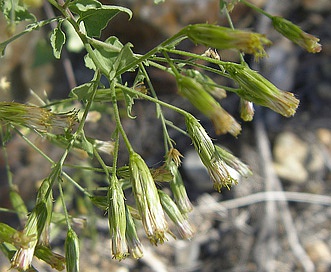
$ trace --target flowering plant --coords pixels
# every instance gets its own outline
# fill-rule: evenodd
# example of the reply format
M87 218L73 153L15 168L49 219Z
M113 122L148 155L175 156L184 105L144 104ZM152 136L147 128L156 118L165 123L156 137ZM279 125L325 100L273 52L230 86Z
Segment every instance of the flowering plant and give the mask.
M230 189L237 181L231 174L230 167L244 177L251 173L249 167L229 152L216 145L194 115L181 108L165 102L158 98L146 67L151 66L171 75L177 82L178 94L183 97L212 122L217 135L229 133L236 137L240 134L241 127L238 121L221 107L220 100L226 98L226 91L234 92L240 97L241 116L244 121L253 120L254 104L266 107L287 117L295 115L299 102L292 93L280 90L256 71L252 70L244 60L243 54L252 54L256 60L267 56L265 47L271 45L271 41L263 34L205 23L189 25L143 55L134 53L130 43L124 44L115 36L101 40L101 32L117 14L123 13L132 18L132 11L128 8L103 4L96 0L49 0L44 2L38 0L4 1L0 2L0 9L7 21L9 38L0 42L0 52L2 56L6 54L6 48L22 36L51 24L53 25L49 40L55 58L61 59L66 40L70 35L68 25L76 34L86 51L85 66L94 72L93 79L71 89L68 97L59 101L47 101L39 106L8 101L0 102L1 139L4 157L8 158L6 144L15 132L31 147L51 164L50 173L39 186L35 204L30 213L11 177L9 163L7 169L12 209L1 208L0 212L15 212L23 225L23 231L17 231L5 223L0 222L0 249L11 261L12 267L24 271L30 269L34 255L60 271L65 265L68 271L79 271L79 236L74 229L74 218L68 210L68 195L74 189L85 195L83 199L108 214L109 231L111 240L112 257L121 260L129 256L137 259L143 256L143 247L137 233L137 222L140 221L148 239L154 245L165 243L169 234L175 236L169 221L173 222L181 238L190 239L194 234L194 228L190 224L188 216L193 206L189 199L179 170L182 156L168 133L169 129L176 129L191 140L197 153L209 173L215 189L219 192L224 188ZM125 108L127 117L133 119L132 108L136 99L145 100L155 104L158 120L162 123L164 142L164 164L156 169L151 168L136 150L122 124L123 114L121 106ZM316 53L321 50L318 38L306 33L285 19L268 14L245 1L220 1L220 12L228 14L240 2L269 17L278 32L310 52ZM115 123L115 130L106 141L87 137L86 124L94 111L107 116ZM66 223L67 234L64 245L65 258L51 251L49 240L49 232L56 216ZM28 138L27 133L34 133L63 149L62 157L55 160ZM85 160L94 159L100 168L68 162L67 157L78 150L86 155ZM46 4L60 15L45 20L38 20L31 10ZM164 116L163 108L171 109L185 118L186 132ZM177 49L177 45L187 38L195 44L207 47L199 54ZM221 60L216 50L233 49L242 57L240 63ZM212 78L203 72L210 71L219 76L231 79L237 88L217 84ZM96 172L103 174L103 185L99 188L96 182L91 187L84 180ZM127 165L119 166L119 149L122 144L128 152ZM135 73L134 83L125 82L126 73ZM0 88L10 90L10 83L1 78ZM169 186L170 195L160 188L158 180ZM19 32L17 26L24 21L30 22L23 31ZM101 156L102 152L112 156L112 164L108 162ZM90 175L73 175L75 171L89 171ZM211 62L220 69L210 69ZM127 201L128 194L134 198L132 202ZM98 106L106 104L110 111ZM60 213L53 207L61 205Z

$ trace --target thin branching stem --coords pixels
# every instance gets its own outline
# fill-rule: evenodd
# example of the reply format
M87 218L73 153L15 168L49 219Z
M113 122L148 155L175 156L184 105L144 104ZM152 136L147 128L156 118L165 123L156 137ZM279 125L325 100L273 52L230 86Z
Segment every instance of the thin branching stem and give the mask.
M168 132L166 125L166 120L163 113L161 106L159 104L155 104L156 108L157 116L161 121L162 128L163 130L163 134L165 149L166 152L171 148L173 147L173 144ZM148 86L152 95L155 99L158 99L157 95L155 91L152 83L145 68L142 64L139 64L140 68L145 76L147 83Z
M115 80L111 82L112 100L113 108L116 124L116 128L120 133L129 152L129 153L133 153L134 151L134 150L123 127L121 121L117 100L115 89L115 84L116 86ZM120 86L122 86L121 84ZM129 87L128 89L130 89Z

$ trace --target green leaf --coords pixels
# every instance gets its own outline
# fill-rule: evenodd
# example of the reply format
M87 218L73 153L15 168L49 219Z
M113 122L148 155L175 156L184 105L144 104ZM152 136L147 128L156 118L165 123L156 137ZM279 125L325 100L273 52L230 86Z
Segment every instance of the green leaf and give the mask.
M75 88L70 92L69 96L83 101L87 101L92 93L91 91L90 93L90 87L91 87L90 83L86 83ZM111 93L111 89L107 88L101 88L96 90L96 93L93 101L96 102L110 102L112 99ZM118 88L115 88L116 96L118 101L123 100L124 100L124 96L122 90Z
M12 24L13 22L17 23L22 21L29 20L36 21L36 17L31 13L24 7L23 1L15 0L7 1L9 0L2 0L0 3L0 9L4 15L8 24Z
M135 87L131 88L129 88L125 86L122 85L118 87L121 88L123 93L125 102L126 104L127 114L129 118L133 119L136 117L131 115L132 106L133 106L135 98L136 99L140 99L139 95L137 94L132 93L132 89L133 90L136 92L139 92L135 89L137 88L137 84Z
M132 12L129 9L119 6L103 5L99 2L95 0L77 0L70 3L69 9L80 16L78 22L84 22L86 32L89 37L100 37L102 30L107 26L109 21L115 17L118 13L123 12L127 13L130 20L132 16Z
M77 143L75 143L76 146L78 142L80 143L79 146L79 148L87 152L90 157L94 156L93 155L94 146L93 145L86 137L84 133L84 131L82 131L78 137L77 139Z
M124 97L126 105L127 114L129 118L133 119L137 118L131 114L132 112L132 108L134 104L134 97L132 97L132 95L126 92L122 92L124 93Z
M94 48L94 53L98 61L99 69L105 72L109 80L113 79L117 71L124 67L135 59L135 57L131 49L131 44L126 44L124 47L122 44L116 37L110 37L104 42L97 43L93 44ZM92 60L89 55L85 56L85 66L91 69L96 70L97 68Z
M50 39L53 50L53 55L54 53L55 58L60 59L62 49L64 44L65 44L66 38L65 34L64 33L61 29L61 23L59 23L57 27L52 31Z
M7 40L1 43L0 44L0 55L1 57L4 55L5 51L7 45L25 34L26 34L34 30L36 30L46 25L52 23L50 22L56 21L59 19L57 18L53 18L43 21L36 22L28 25L25 30L13 36Z
M72 89L69 95L69 97L77 98L78 99L83 101L87 101L90 97L92 93L93 89L93 85L96 83L92 81L93 82L89 82L76 87Z
M94 52L98 60L99 64L103 70L107 72L107 76L111 72L112 66L116 59L120 51L123 46L116 37L110 37L103 43L97 44L93 44L94 48L95 48ZM91 69L96 70L95 64L89 56L89 54L88 53L85 57L85 66ZM111 46L115 47L116 49L107 46L108 44Z
M114 78L116 74L116 72L127 66L129 63L133 62L136 58L131 50L132 44L128 43L124 45L124 46L119 53L113 65L113 69L110 71L109 78Z

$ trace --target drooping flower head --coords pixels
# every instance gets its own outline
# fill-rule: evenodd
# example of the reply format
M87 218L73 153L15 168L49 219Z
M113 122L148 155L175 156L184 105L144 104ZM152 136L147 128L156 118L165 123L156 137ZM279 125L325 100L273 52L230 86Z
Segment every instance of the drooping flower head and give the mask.
M294 94L289 92L283 91L279 89L269 81L257 72L251 69L246 65L239 64L233 63L229 63L224 65L225 70L228 72L232 79L238 83L240 88L235 91L240 97L246 100L271 109L280 114L286 117L294 115L299 104L299 100L295 98Z
M231 115L225 110L221 106L204 88L201 84L194 79L190 77L185 76L181 76L177 79L179 94L188 99L191 103L194 106L202 113L207 117L210 118L214 126L216 134L220 134L229 133L236 137L240 133L241 127Z
M165 217L155 183L149 169L144 161L139 154L133 152L130 155L130 160L129 165L132 188L136 203L142 222L144 228L148 238L152 244L156 245L160 242L162 244L166 239L165 235L168 230L168 226Z
M79 247L79 239L77 235L74 230L70 228L67 233L67 236L65 242L65 247L66 263L66 267L67 271L75 271L79 272L79 258L80 254Z
M284 36L290 40L306 50L311 53L316 53L321 52L322 48L321 44L317 43L321 40L316 37L310 34L305 32L298 26L289 21L282 17L278 16L273 16L272 19L272 23L275 29Z
M240 101L240 114L241 118L245 121L252 121L254 116L254 106L252 102L246 100L241 98Z
M214 187L219 193L224 186L229 189L232 185L238 182L231 176L223 159L218 154L214 145L212 141L204 129L198 121L191 115L186 115L186 123L187 131L202 162L206 168L214 184Z
M110 234L112 241L112 254L114 259L120 260L125 259L128 255L128 250L126 240L126 210L124 200L124 196L123 191L119 184L119 182L115 174L111 178L111 183L109 187L108 194L108 218L109 224Z
M160 190L158 190L162 206L169 217L174 223L176 226L182 238L187 239L191 239L194 233L193 229L187 219L180 211L178 207L168 194Z
M138 237L135 224L130 211L129 210L126 205L126 236L127 244L130 254L133 258L138 259L142 257L143 255L143 247Z
M40 201L35 207L29 216L26 224L23 230L24 234L29 237L34 237L30 241L26 246L22 246L17 250L12 259L11 263L13 268L17 268L22 270L26 270L30 268L36 246L41 235L44 229L47 219L47 209L45 201Z
M257 59L264 57L267 55L265 51L264 46L271 45L271 41L267 39L264 35L257 33L246 31L233 29L221 26L214 25L210 24L193 24L195 25L190 25L184 28L182 31L186 36L196 44L201 44L210 47L218 49L236 49L248 54L253 54L256 60Z

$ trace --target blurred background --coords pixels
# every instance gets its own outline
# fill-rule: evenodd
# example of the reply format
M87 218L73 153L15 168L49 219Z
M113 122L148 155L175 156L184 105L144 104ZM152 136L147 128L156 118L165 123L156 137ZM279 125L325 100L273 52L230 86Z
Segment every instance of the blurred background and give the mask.
M106 216L93 217L90 213L84 215L87 225L95 225L93 234L83 230L80 236L85 237L81 245L81 271L281 271L311 271L326 272L331 270L331 79L331 2L327 0L250 0L273 15L280 15L299 25L305 31L318 37L323 47L320 54L309 54L276 33L267 19L241 4L237 5L231 14L235 27L264 33L273 41L273 45L267 50L269 57L257 63L247 56L248 63L281 89L293 92L301 101L296 116L286 119L267 109L256 108L256 116L253 122L247 123L241 122L243 132L237 139L227 135L216 136L210 123L183 99L176 94L176 83L170 76L153 69L148 70L160 99L184 108L195 114L215 141L230 150L250 166L254 173L251 177L242 180L230 191L214 192L211 181L195 153L191 141L175 131L171 131L171 136L184 156L182 173L190 197L195 207L190 217L197 233L191 241L174 240L170 238L168 242L155 248L142 238L146 255L138 261L128 259L120 262L111 259L109 234ZM8 46L5 57L0 60L0 83L1 101L36 102L35 97L31 96L30 89L43 98L56 99L65 98L72 87L89 81L93 73L84 67L83 57L86 53L72 40L68 40L62 60L54 60L48 41L50 28L30 33ZM106 4L113 4L128 7L133 11L134 17L129 21L126 14L119 14L102 33L102 40L114 34L122 43L131 42L135 53L144 53L188 24L209 22L227 26L227 20L219 11L219 1L207 0L167 0L158 6L147 0L125 1L103 1ZM160 165L163 159L163 146L161 126L155 119L155 105L142 101L136 101L134 107L135 120L123 120L124 125L134 146L150 166ZM37 185L49 172L42 157L38 155L18 137L13 137L7 146L14 182L19 187L27 206L34 204ZM109 140L114 125L107 115L96 122L88 124L88 136ZM10 208L4 158L0 153L0 207ZM220 104L238 119L239 98L230 94ZM55 148L36 136L31 136L37 145L54 158L62 154L60 149ZM52 247L60 253L64 253L61 245L66 233L57 233L52 238ZM34 11L39 20L52 16L52 9L48 4ZM180 48L202 54L206 49L185 41L180 44ZM19 228L19 223L15 216L0 212L0 220ZM221 51L221 60L238 61L238 53L231 51ZM167 118L184 128L184 123L175 113L166 111ZM2 14L0 20L0 41L6 40L6 28ZM0 271L7 271L10 265L0 253ZM36 260L35 265L41 271L53 271ZM128 162L124 150L120 158L122 166ZM220 84L229 83L221 78L213 78ZM82 157L74 156L72 160L87 160ZM134 79L129 77L124 79L129 82Z

